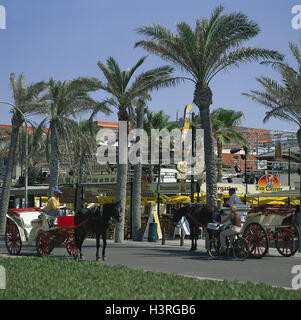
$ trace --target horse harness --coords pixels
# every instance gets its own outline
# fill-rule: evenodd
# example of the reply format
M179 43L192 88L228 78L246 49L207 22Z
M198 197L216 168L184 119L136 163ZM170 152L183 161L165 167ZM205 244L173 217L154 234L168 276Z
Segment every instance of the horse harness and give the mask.
M202 224L197 221L191 214L190 212L194 211L194 209L200 207L200 205L194 205L190 206L190 208L191 210L187 212L185 216L189 217L196 225L202 226Z

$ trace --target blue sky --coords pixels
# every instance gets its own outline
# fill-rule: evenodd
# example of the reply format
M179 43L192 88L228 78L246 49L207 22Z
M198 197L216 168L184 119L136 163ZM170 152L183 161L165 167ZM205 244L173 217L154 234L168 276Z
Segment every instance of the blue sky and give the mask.
M149 55L141 48L134 49L135 42L141 38L135 33L135 28L157 22L173 30L178 22L185 21L193 26L196 20L209 16L214 8L221 4L225 7L225 12L240 11L259 24L261 34L245 44L277 50L286 55L286 61L295 64L288 48L288 41L299 43L300 31L292 29L291 21L294 16L291 12L293 6L301 3L296 0L255 0L251 1L231 0L154 0L150 1L142 0L25 0L0 0L0 4L6 8L7 30L0 30L0 100L13 101L9 85L9 76L12 71L18 75L23 71L29 83L48 79L52 77L57 80L67 80L82 76L103 77L96 64L99 60L103 61L111 55L118 61L123 70L133 66L141 56L148 55L147 59L140 72L167 63L152 55ZM241 93L260 88L255 78L264 75L278 79L277 73L268 67L252 63L216 76L211 85L213 96L212 110L218 107L244 111L245 117L242 125L249 127L290 130L296 130L297 126L278 120L271 120L264 125L262 121L266 110L263 106L254 103ZM182 116L185 105L192 103L193 87L187 82L175 88L163 89L153 94L153 100L148 104L151 110L164 110L174 121L177 110ZM0 104L0 124L10 124L9 107ZM98 114L98 120L116 121L116 113L108 117ZM95 95L100 101L107 96L100 91Z

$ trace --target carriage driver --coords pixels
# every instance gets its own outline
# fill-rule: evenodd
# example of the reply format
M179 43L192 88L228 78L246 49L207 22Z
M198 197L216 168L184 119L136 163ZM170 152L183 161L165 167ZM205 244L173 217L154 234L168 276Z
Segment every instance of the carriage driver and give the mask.
M221 253L225 253L226 251L226 244L225 237L234 235L240 232L241 230L241 218L239 213L237 213L237 207L234 205L232 205L230 209L230 214L226 219L222 221L223 224L229 220L231 221L231 225L226 229L220 233Z
M60 209L65 209L65 208L60 206L60 202L59 199L62 194L63 194L59 189L55 189L54 192L54 196L49 199L47 205L44 210L49 217L49 222L52 226L57 216L61 216L65 213Z

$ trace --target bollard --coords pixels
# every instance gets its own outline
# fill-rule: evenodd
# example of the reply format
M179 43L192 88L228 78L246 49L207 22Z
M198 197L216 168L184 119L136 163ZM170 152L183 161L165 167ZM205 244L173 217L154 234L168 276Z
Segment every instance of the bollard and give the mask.
M162 231L162 245L165 245L165 229L163 226Z
M184 246L184 236L182 228L180 231L180 246Z
M155 222L151 223L150 223L149 227L148 238L148 242L156 242L157 240L157 223L153 223Z

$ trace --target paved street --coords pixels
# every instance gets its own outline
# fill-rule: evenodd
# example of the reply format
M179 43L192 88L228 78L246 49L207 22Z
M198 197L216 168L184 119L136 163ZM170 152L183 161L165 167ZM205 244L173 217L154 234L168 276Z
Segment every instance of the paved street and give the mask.
M193 253L189 252L190 244L190 240L185 240L184 246L180 247L180 240L171 240L162 245L160 241L156 242L140 242L126 241L121 244L116 244L113 240L108 240L107 253L107 260L104 264L113 265L122 264L133 268L151 271L170 272L190 276L204 278L221 279L245 281L251 280L258 283L263 282L275 286L291 288L291 281L294 275L291 272L293 266L301 263L301 254L297 253L294 257L284 258L275 249L271 248L268 255L259 260L250 258L245 261L234 261L231 257L214 259L210 258L205 252L203 239L198 241L198 251ZM95 260L95 240L91 239L87 239L84 243L83 252L85 256L86 260ZM50 257L65 258L69 258L65 248L55 248ZM24 246L21 252L21 256L36 256L36 252L34 247L28 247ZM2 240L0 243L0 255L7 255L7 251Z

